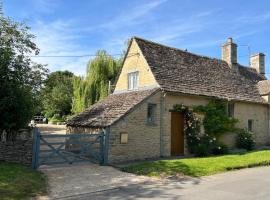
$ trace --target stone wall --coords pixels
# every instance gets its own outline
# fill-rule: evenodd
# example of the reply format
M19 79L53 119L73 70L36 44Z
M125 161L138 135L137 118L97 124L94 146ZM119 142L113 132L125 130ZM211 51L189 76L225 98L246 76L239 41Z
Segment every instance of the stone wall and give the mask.
M123 65L123 67L115 88L115 93L128 90L128 73L137 71L139 72L138 85L139 88L145 88L158 87L158 84L155 79L152 73L150 68L147 63L138 45L135 40L132 40L132 44L131 45L128 53Z
M154 158L160 156L160 94L162 93L157 93L150 97L135 107L133 111L111 126L110 134L109 139L109 151L108 157L109 163L122 162L130 161L135 160L142 160L148 158ZM154 124L147 124L147 110L148 104L156 104L156 118ZM125 145L120 142L120 137L121 133L128 133L128 141Z
M29 129L24 129L17 132L12 133L7 135L7 133L3 131L0 135L0 161L12 162L19 163L29 166L31 166L32 160L32 156L33 134L33 130Z

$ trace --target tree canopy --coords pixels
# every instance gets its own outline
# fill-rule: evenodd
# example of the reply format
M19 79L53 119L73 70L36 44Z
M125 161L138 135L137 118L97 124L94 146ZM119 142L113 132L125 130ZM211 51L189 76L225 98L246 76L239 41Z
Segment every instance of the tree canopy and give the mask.
M49 74L47 79L45 80L44 85L41 91L41 94L43 106L43 112L47 117L51 117L55 114L59 114L60 116L67 115L71 113L71 109L73 92L73 81L74 75L72 72L66 71L57 71Z
M113 84L115 80L120 68L123 59L115 59L111 56L107 54L105 50L97 51L95 59L89 61L87 67L87 71L85 79L81 78L77 78L73 83L74 89L73 97L72 108L73 113L77 113L82 111L86 108L109 95L109 80Z
M37 55L39 50L33 40L35 36L29 33L29 27L22 23L15 22L9 19L0 16L0 123L0 129L9 131L10 130L19 129L27 124L35 111L36 100L36 96L41 86L41 85L47 74L47 69L42 65L33 63L27 55L33 53Z

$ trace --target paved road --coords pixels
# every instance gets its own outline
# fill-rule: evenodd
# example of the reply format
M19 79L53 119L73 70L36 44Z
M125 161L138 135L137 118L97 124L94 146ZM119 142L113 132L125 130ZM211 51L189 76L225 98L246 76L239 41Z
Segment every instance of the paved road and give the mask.
M132 184L127 186L112 188L104 191L72 196L63 198L69 200L95 200L116 200L151 199L181 200L256 200L270 200L270 167L258 168L246 169L212 176L199 179L178 180L164 181L147 181L136 184Z

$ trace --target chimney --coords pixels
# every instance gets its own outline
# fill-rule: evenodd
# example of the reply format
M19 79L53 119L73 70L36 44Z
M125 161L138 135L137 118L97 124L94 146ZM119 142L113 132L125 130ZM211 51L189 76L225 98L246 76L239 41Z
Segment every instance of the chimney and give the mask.
M237 65L236 66L237 62L237 46L234 42L233 44L233 40L232 38L228 38L226 43L222 45L222 60L226 61L228 64L232 69L236 69Z
M254 68L255 70L256 68L257 73L264 75L265 73L265 55L262 53L256 53L258 54L251 55L250 60L250 67Z

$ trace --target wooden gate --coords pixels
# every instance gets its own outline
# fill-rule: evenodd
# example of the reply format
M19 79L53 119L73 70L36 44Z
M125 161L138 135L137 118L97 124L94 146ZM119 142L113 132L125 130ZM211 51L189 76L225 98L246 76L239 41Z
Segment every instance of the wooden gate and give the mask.
M59 134L48 134L44 135L40 133L38 129L35 129L33 141L32 169L36 169L40 167L39 166L43 165L66 164L64 163L71 164L81 162L92 162L102 164L106 164L107 160L107 149L106 132L105 130L98 133L90 134L82 133L84 134L69 134L65 135Z

